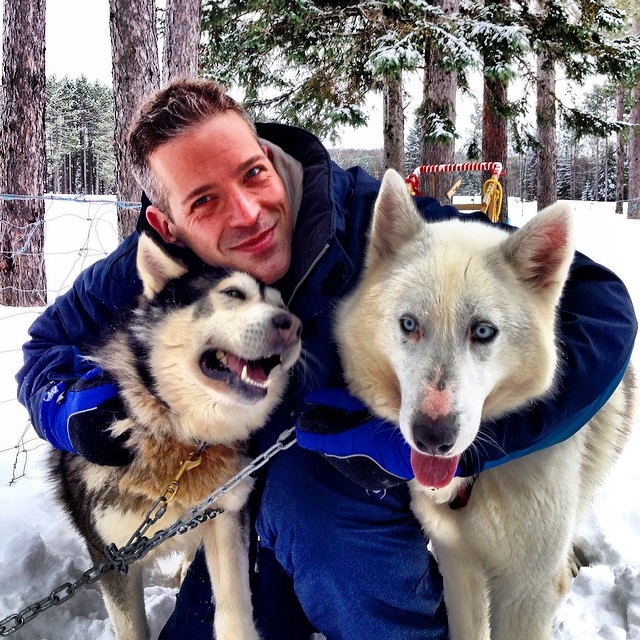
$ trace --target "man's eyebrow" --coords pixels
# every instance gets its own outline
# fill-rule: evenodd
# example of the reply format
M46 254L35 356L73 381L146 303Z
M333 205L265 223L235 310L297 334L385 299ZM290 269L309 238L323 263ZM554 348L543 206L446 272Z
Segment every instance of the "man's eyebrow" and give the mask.
M254 166L256 164L260 162L264 162L268 157L263 153L255 155L243 162L239 166L239 172L243 173Z
M187 205L190 200L200 195L205 193L211 189L213 185L210 183L206 183L208 184L201 185L197 187L187 194L181 203L182 207L183 206Z
M205 193L214 187L213 183L206 183L195 188L185 196L181 204L183 207L192 199ZM265 161L267 158L265 154L257 154L242 162L238 167L238 173L243 173L247 171L259 162Z

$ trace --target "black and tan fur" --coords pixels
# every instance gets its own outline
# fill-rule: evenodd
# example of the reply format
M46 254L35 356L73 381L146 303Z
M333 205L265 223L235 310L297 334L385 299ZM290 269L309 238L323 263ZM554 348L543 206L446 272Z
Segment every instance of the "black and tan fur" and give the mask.
M52 451L50 463L59 498L85 541L95 563L104 561L103 548L110 542L122 547L141 523L153 500L164 494L183 461L191 457L199 443L207 443L199 466L183 474L176 497L168 506L167 512L147 536L169 525L237 473L247 462L244 451L247 438L264 424L285 389L288 371L300 356L300 321L285 309L279 293L243 273L210 268L190 272L180 260L175 259L145 234L140 237L137 262L144 290L130 318L114 331L91 357L117 384L128 416L112 425L113 434L128 433L127 445L135 455L127 467L99 466L65 452ZM247 529L243 522L243 510L253 484L245 480L215 503L226 512L187 533L175 537L158 548L158 553L182 550L191 553L202 543L212 583L215 606L215 636L217 640L257 640L258 634L253 623L248 578ZM101 582L104 599L118 640L146 640L150 636L144 609L141 562L135 562L124 576L110 571Z

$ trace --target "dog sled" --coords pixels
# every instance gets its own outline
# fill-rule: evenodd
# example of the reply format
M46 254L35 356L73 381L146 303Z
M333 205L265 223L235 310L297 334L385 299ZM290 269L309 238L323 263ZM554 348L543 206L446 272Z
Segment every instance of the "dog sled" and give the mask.
M455 163L432 165L422 165L417 167L405 179L412 195L423 195L419 190L419 175L429 175L432 195L434 191L434 174L445 172L476 171L490 171L492 176L483 183L481 203L467 204L453 204L459 211L481 211L487 215L492 222L497 222L500 216L503 194L502 184L498 181L503 169L501 162L468 162L464 163ZM452 198L463 180L459 179L453 185L447 193L448 199Z

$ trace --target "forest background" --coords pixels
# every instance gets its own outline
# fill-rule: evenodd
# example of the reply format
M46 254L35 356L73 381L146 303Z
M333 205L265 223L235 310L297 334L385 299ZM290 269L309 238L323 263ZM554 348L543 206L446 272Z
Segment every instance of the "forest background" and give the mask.
M120 235L132 229L139 192L123 154L123 140L132 114L140 98L175 76L203 76L222 80L258 120L275 120L305 127L327 141L337 141L341 129L366 125L371 98L382 101L383 149L374 150L331 149L334 159L343 165L359 164L376 176L389 166L406 174L418 165L468 160L500 161L506 169L500 178L506 194L537 201L539 209L558 198L615 201L619 214L626 200L628 218L640 218L640 9L631 0L362 0L276 0L266 3L255 0L167 0L161 8L152 0L108 0L113 78L110 86L80 78L45 76L45 0L4 0L0 148L0 193L26 198L0 197L0 304L40 304L46 299L42 245L44 208L37 198L46 193L115 194L121 206ZM442 175L422 187L443 200L456 176ZM469 123L459 121L455 107L462 102L478 104ZM465 180L457 194L479 193L484 176ZM407 110L409 88L414 96L420 84L418 109ZM566 98L576 91L582 96L578 101ZM506 205L501 219L509 219Z

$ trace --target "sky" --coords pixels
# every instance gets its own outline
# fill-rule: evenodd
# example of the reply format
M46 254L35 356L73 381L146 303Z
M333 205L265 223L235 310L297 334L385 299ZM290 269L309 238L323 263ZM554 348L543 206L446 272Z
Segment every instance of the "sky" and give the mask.
M109 0L46 0L46 53L45 63L47 75L79 77L83 74L91 81L98 81L103 84L111 85L111 61L109 23Z
M109 0L46 0L46 19L45 34L46 42L45 65L47 75L67 76L74 78L84 75L91 81L98 81L104 84L111 85L111 64L109 22ZM2 15L3 3L0 1L0 15Z

